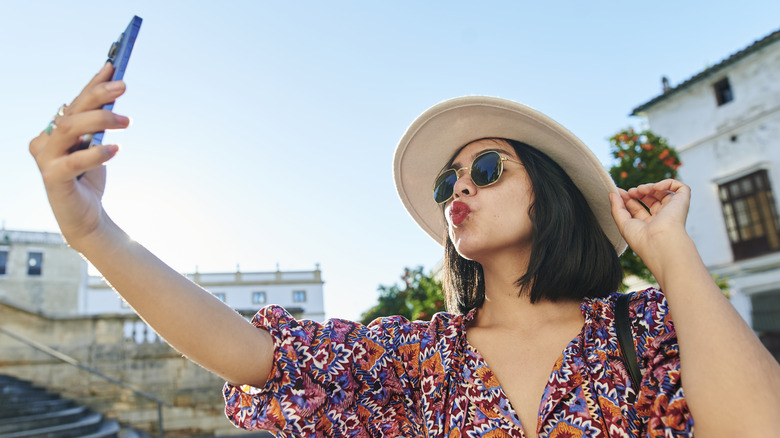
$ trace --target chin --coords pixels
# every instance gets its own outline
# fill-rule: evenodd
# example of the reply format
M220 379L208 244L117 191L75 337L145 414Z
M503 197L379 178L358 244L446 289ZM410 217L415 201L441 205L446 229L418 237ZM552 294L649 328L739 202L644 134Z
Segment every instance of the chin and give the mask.
M484 253L488 250L481 245L477 245L472 242L467 242L463 239L453 240L453 245L460 256L468 260L477 262L481 259L480 254Z

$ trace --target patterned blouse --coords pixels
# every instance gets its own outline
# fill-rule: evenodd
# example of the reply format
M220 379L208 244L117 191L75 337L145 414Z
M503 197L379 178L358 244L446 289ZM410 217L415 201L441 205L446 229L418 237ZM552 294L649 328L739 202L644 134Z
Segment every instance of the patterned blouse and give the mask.
M466 324L475 317L475 310L466 315L436 314L431 321L409 321L400 317L379 318L367 326L335 318L323 323L295 320L280 306L267 306L254 317L253 324L271 331L275 345L274 367L264 388L225 385L226 414L238 428L274 430L279 437L524 437L523 426L504 392L480 353L467 342ZM640 392L636 395L620 353L613 322L616 294L604 299L585 299L580 306L586 321L580 334L568 344L554 366L542 398L537 424L525 427L535 427L539 437L692 437L693 423L681 386L678 343L665 298L660 290L650 289L634 295L629 303L633 333L643 377ZM635 396L637 401L632 405L627 401Z

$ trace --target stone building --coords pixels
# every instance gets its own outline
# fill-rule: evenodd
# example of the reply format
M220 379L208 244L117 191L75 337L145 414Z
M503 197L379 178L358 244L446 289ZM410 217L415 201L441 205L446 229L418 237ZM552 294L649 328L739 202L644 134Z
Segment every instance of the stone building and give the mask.
M634 109L632 114L645 117L651 130L668 139L678 152L683 163L678 177L692 188L692 198L687 227L711 273L728 277L734 296L732 301L743 316L766 341L780 332L780 222L774 193L780 193L780 31L776 31L675 86L664 77L662 94Z
M86 261L75 251L69 248L59 233L9 230L0 229L0 300L29 311L58 317L79 315L128 314L134 312L100 276L89 276ZM323 282L320 269L318 264L313 270L253 272L201 273L184 274L189 279L209 291L243 315L250 317L261 308L269 304L280 304L297 317L321 321L325 319L323 291Z
M78 253L69 248L59 233L8 230L0 229L0 299L30 311L52 315L73 316L83 312L79 299L84 296L87 286L87 264Z
M222 380L184 357L160 339L121 299L100 277L89 277L86 263L78 253L67 246L58 233L0 230L0 372L31 381L135 427L156 434L162 417L166 436L178 437L243 434L229 423L223 414L224 403L221 396ZM312 271L295 271L196 273L187 276L248 318L266 304L281 304L297 318L324 319L323 282L318 265ZM140 395L146 394L164 402L162 406ZM100 377L102 375L120 381L124 386Z
M185 274L185 276L211 293L244 316L251 317L261 308L269 304L277 304L282 306L298 318L302 318L323 321L325 317L323 291L323 282L318 264L314 270L298 271L285 271L243 272L201 273ZM85 301L85 314L132 313L132 309L119 297L101 277L90 276Z

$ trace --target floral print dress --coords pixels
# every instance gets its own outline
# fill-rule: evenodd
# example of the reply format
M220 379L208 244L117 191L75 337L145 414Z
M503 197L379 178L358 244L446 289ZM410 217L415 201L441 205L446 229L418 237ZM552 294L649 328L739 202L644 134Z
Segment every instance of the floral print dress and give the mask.
M294 320L281 306L267 306L254 317L253 324L270 331L275 343L274 367L264 387L225 385L226 414L238 428L272 430L282 437L525 437L524 428L534 427L539 437L551 438L598 437L692 437L693 423L681 386L678 344L665 298L660 290L650 289L634 295L630 302L632 329L643 377L640 392L633 388L620 353L613 320L616 294L600 299L585 299L580 306L586 321L580 334L570 342L554 365L541 401L537 424L523 426L499 383L478 351L467 342L466 327L475 315L436 314L431 321L409 321L400 317L379 318L367 326L333 318L324 323Z

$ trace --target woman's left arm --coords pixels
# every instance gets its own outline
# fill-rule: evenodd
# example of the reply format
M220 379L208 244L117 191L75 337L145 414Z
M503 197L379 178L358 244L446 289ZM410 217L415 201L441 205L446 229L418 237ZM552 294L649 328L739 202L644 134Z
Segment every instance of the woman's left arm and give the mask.
M780 427L780 365L765 348L714 282L685 228L690 199L690 188L676 180L665 180L654 184L645 184L610 196L613 216L624 238L654 275L666 297L677 334L680 348L681 372L685 396L693 416L696 435L709 437L776 436ZM649 213L642 205L649 207Z

